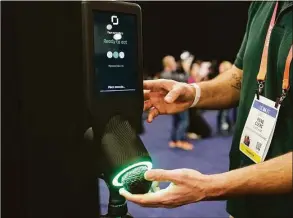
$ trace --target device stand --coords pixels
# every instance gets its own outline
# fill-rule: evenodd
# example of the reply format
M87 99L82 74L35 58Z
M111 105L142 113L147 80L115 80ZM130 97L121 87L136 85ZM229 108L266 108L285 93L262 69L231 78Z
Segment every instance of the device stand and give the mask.
M110 187L109 184L109 180L105 178L104 174L102 172L99 176L99 178L104 180L108 188L110 194L109 195L108 211L106 215L102 215L99 217L104 218L134 218L128 213L128 209L127 205L126 200L123 196L120 195L118 190ZM88 128L84 135L85 140L90 144L94 143L94 136L92 128Z
M118 191L116 190L111 190L108 186L110 194L108 208L108 213L105 215L100 216L103 218L134 218L128 213L128 209L126 201L124 197L120 195Z

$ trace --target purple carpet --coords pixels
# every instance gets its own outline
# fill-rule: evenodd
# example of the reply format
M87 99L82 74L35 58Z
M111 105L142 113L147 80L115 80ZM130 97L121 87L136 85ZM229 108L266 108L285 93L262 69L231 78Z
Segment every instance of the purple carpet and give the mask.
M231 137L223 137L215 136L209 139L192 141L194 148L192 151L185 151L177 149L172 149L168 147L168 143L171 126L171 116L160 116L151 124L145 124L146 131L142 138L148 150L152 157L155 168L169 169L188 168L195 169L205 174L210 174L224 172L228 170L228 160L231 141ZM163 218L177 217L184 218L190 217L195 218L202 218L206 217L213 218L219 217L223 218L227 218L228 215L225 209L226 205L226 201L211 201L209 202L202 202L188 205L173 209L143 208L129 202L128 204L129 212L136 218L158 217ZM101 212L106 214L108 199L108 191L102 180L100 186ZM203 114L213 129L215 133L217 111L208 111Z

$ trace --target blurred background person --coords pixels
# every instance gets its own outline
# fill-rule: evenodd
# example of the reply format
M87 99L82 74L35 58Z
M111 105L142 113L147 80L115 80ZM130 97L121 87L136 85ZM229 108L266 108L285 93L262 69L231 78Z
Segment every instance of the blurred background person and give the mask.
M171 138L169 144L169 146L173 148L175 147L180 148L186 150L191 150L193 149L193 145L187 141L186 135L188 126L189 126L189 114L188 110L172 115L172 123ZM175 80L179 82L183 82L187 83L188 81L188 74L189 73L184 70L188 65L190 61L190 56L187 57L179 62L179 66L178 67L175 60L176 59L172 56L169 55L164 57L162 61L163 67L163 71L160 76L160 78L165 79L170 79Z
M211 60L213 61L209 62L210 64L208 68L208 71L207 80L209 80L213 79L219 75L218 65L218 61L216 60Z
M197 82L209 80L209 77L208 76L210 72L210 70L212 63L208 61L203 61L202 63L201 61L199 72L199 77L198 75L199 81Z
M189 124L187 136L189 139L193 139L206 138L210 137L212 133L211 127L210 126L204 118L201 113L201 111L194 107L189 109ZM193 83L202 81L201 80L201 78L199 74L200 69L200 65L199 62L194 62L191 66L189 80L188 78L188 83Z
M219 68L219 74L220 74L228 70L232 67L232 63L228 61L224 61L220 63Z
M190 71L194 57L190 52L186 51L185 51L181 53L180 58L179 64L178 67L179 72L181 72L187 74L188 76L190 75Z
M225 72L225 71L230 69L232 67L232 63L228 61L224 61L220 64L219 69L219 73L221 73ZM238 108L237 107L230 110L232 110L232 116L233 120L231 121L233 121L232 125L235 125L237 116L237 112Z
M217 118L217 125L218 133L225 136L230 134L232 129L232 125L230 117L230 109L225 109L223 110L219 110ZM231 63L228 61L224 61L220 63L219 68L219 74L221 74L226 71L230 69L232 67L232 63ZM232 109L235 110L237 109Z
M158 73L155 73L152 79L157 80L155 79L160 79L160 76L161 72L156 72Z
M188 83L194 83L199 81L200 80L199 76L200 64L198 62L194 62L191 66L190 73L190 75L188 79Z

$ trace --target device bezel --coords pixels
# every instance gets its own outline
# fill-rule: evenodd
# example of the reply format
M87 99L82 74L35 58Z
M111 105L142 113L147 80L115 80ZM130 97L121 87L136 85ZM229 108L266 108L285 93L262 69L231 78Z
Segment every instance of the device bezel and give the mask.
M89 110L91 111L92 115L96 115L101 107L101 105L114 104L112 102L123 103L123 106L131 104L132 105L138 107L142 110L143 106L143 76L142 74L143 70L142 37L142 24L141 9L138 5L133 3L119 2L115 2L107 1L109 2L99 1L83 1L82 4L82 12L83 34L83 49L85 72L85 77L86 96ZM137 42L138 66L137 89L134 94L128 95L121 95L102 96L104 95L96 96L94 94L94 86L93 82L94 76L94 65L93 61L94 53L94 29L93 31L94 21L93 23L94 18L93 13L96 10L108 12L113 12L129 14L136 15L137 19Z

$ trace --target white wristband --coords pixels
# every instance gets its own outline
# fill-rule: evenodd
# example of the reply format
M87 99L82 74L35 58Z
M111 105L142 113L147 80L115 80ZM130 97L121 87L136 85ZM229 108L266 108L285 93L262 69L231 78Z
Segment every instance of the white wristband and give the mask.
M201 88L195 83L191 83L193 84L189 84L192 85L195 89L196 91L195 98L191 106L189 107L195 107L199 100L201 95Z

